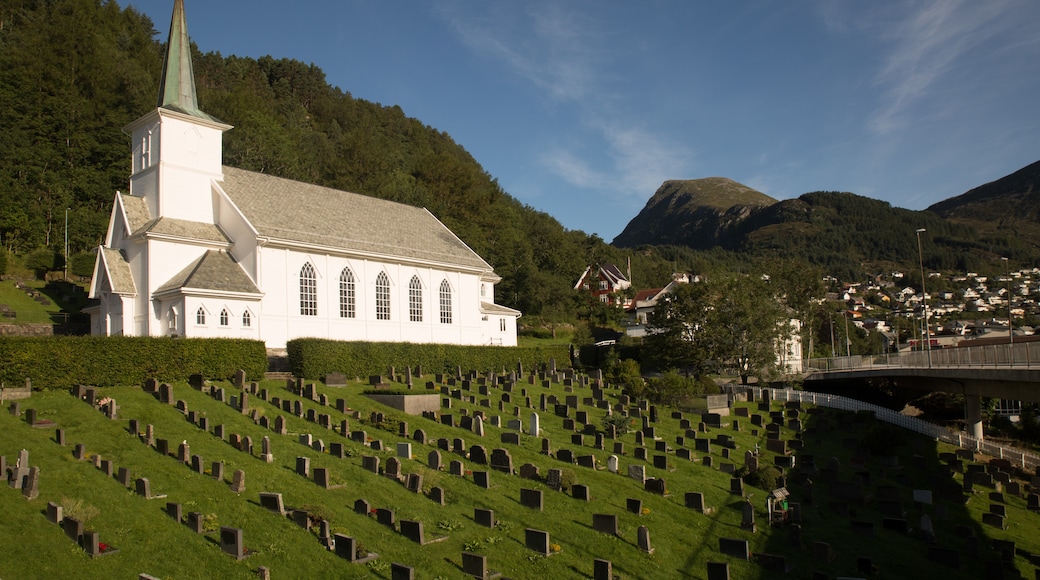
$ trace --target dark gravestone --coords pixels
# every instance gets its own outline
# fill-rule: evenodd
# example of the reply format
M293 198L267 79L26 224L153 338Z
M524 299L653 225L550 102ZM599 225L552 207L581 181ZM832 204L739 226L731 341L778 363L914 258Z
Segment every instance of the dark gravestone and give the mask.
M618 521L617 515L613 514L593 514L592 526L595 531L602 533L616 536L619 532Z
M744 560L750 560L750 552L747 540L719 537L719 550L722 554L738 558Z
M552 555L551 549L549 533L545 531L529 528L525 529L525 546L529 549L544 556Z
M489 528L494 528L495 524L494 511L489 509L478 508L474 508L474 520L477 525Z
M246 555L243 539L243 532L241 528L221 527L220 534L220 542L221 550L239 560L243 559Z
M544 499L543 492L539 490L527 488L520 488L520 502L523 506L541 511L543 510L544 504Z

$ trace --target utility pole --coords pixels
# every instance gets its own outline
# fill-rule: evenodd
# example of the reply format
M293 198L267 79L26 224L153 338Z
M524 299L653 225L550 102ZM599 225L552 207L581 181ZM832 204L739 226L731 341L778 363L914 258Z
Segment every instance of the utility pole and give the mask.
M65 209L65 229L64 252L64 267L63 278L66 283L67 281L68 266L69 254L68 227L68 216L70 208Z
M927 355L927 361L929 369L932 366L930 342L929 313L925 280L926 276L923 264L923 255L921 243L921 233L927 232L925 228L920 228L916 230L919 253L919 260L922 278L922 298L924 306L924 314L925 336Z
M1013 346L1013 324L1012 305L1011 282L1009 271L1009 261L1007 257L1003 257L1000 259L1004 262L1007 284L1007 290L1008 296L1007 300L1008 304L1008 314L1009 318L1008 322L1009 330L1009 365L1014 365L1013 357L1014 353Z

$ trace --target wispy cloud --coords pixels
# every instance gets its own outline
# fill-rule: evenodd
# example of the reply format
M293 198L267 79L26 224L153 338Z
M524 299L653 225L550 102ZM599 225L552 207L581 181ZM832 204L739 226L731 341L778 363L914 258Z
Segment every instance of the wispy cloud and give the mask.
M578 120L589 136L577 148L560 143L549 145L539 160L546 169L571 185L623 197L632 196L644 198L660 184L662 176L678 176L692 155L688 147L665 139L664 131L654 132L645 128L649 124L637 114L622 113L627 89L615 83L616 77L608 72L610 55L616 49L604 24L596 19L595 12L571 10L565 5L547 2L497 5L478 16L469 4L440 12L466 46L475 53L495 60L537 89L554 105L575 108Z
M873 83L883 90L881 105L868 120L868 130L879 135L888 134L903 128L912 107L933 95L939 81L953 70L981 44L989 40L1006 35L1015 24L1013 13L1006 1L939 0L923 4L914 4L906 14L897 15L887 14L884 21L874 21L874 26L881 30L880 39L887 47L887 53Z

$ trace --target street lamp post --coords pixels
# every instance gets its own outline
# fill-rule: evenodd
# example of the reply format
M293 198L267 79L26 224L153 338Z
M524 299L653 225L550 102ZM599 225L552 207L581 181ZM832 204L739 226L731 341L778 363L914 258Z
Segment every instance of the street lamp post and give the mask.
M925 336L928 367L931 368L932 364L930 347L929 311L927 301L927 296L925 279L926 275L923 265L923 255L921 241L921 234L927 231L924 227L916 230L919 253L919 261L922 278L922 298L924 305L924 314Z
M1008 314L1009 318L1008 322L1009 328L1009 365L1013 365L1013 324L1012 305L1011 282L1009 271L1009 261L1007 257L1002 257L1001 259L1004 263L1007 283L1008 301Z
M65 229L64 252L64 265L63 278L66 283L67 281L68 264L69 254L68 229L68 215L71 208L67 208L65 212Z
M851 349L851 340L849 335L848 322L848 312L844 312L843 315L845 327L845 338L847 350L847 357L850 358L851 354L850 347Z

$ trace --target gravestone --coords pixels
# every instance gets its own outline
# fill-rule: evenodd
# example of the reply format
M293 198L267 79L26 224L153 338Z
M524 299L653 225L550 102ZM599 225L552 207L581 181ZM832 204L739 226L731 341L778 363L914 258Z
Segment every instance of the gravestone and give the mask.
M489 528L494 528L495 524L494 511L489 509L479 508L474 508L474 520L477 525Z
M544 504L543 493L541 490L526 488L520 488L520 504L525 507L542 511Z
M179 524L182 520L182 507L180 503L168 502L166 508L167 514Z
M473 475L474 483L479 486L486 489L490 487L489 478L490 473L486 471L473 471Z
M442 506L445 505L445 493L443 488L435 486L430 489L429 498L435 503Z
M748 540L721 537L719 539L719 552L725 555L744 560L750 560L750 553Z
M239 528L221 527L220 534L220 544L221 550L239 560L243 559L246 555L243 539L243 530Z
M752 533L756 533L756 527L754 510L754 506L748 501L742 505L742 517L741 528Z
M150 481L146 478L138 478L136 481L136 486L135 490L136 494L146 498L147 499L151 499Z
M637 538L638 548L642 551L651 554L655 551L651 544L649 531L646 525L641 525L637 530Z
M619 529L618 516L615 514L596 514L594 513L592 517L593 518L592 525L593 529L598 532L616 536L619 534Z
M711 513L712 510L705 505L704 496L702 492L687 492L684 497L686 507L704 514Z
M233 493L239 494L245 492L245 472L242 470L236 470L233 475L231 484L230 489Z
M550 537L548 532L530 528L525 529L525 546L529 549L543 556L549 556L552 554L550 542Z
M259 495L261 506L268 510L283 516L285 515L285 510L282 495L281 493L261 492Z

